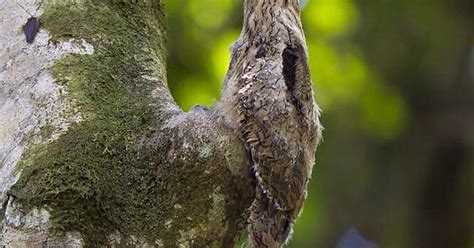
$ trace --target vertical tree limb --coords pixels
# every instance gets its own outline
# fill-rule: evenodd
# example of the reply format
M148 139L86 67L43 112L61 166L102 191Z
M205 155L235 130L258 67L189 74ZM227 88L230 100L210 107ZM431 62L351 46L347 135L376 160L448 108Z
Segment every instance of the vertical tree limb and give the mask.
M227 247L233 244L245 225L245 212L255 197L244 145L234 125L223 121L219 111L197 107L186 113L175 104L167 87L165 67L163 8L159 1L149 0L134 4L114 1L76 2L45 1L38 12L41 28L32 45L27 44L20 30L30 15L13 2L3 2L0 9L2 38L0 81L0 146L2 221L0 244L11 247L24 246L144 246ZM33 1L24 1L21 6L29 10L38 7Z

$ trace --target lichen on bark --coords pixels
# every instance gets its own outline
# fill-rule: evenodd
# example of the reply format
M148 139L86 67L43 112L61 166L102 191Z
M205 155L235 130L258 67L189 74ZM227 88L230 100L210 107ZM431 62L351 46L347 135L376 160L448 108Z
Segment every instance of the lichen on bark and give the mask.
M193 246L220 246L232 244L242 227L241 215L252 199L251 183L246 174L244 148L233 130L219 123L218 118L212 111L198 107L185 114L175 105L167 88L165 74L163 9L159 1L132 3L109 1L86 1L78 4L44 3L44 14L40 17L42 28L50 32L51 42L59 44L66 40L84 40L94 46L94 53L87 55L67 55L56 61L52 71L55 81L66 88L82 118L80 122L71 124L68 130L57 139L46 145L31 147L21 162L21 177L8 194L27 212L36 208L48 209L52 223L51 229L55 235L79 232L86 246L106 245L114 242L120 245L132 245L140 242L155 246L177 246L181 244Z

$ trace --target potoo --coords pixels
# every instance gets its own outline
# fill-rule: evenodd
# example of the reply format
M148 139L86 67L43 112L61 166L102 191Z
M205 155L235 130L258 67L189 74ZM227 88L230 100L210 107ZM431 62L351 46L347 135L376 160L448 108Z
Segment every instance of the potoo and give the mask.
M301 210L306 196L306 190L313 166L316 147L320 138L319 109L314 100L311 80L308 67L305 40L300 19L300 8L298 0L245 0L243 28L239 38L232 46L232 56L225 81L221 100L217 105L217 109L228 124L237 129L241 135L249 154L249 167L255 178L256 184L256 197L251 207L248 222L249 237L252 247L281 247L288 239L294 222Z

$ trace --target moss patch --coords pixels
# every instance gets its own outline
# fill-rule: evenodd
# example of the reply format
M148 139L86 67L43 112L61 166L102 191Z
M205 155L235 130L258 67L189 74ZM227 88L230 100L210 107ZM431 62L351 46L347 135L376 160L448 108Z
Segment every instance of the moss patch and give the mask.
M152 100L149 93L156 87L156 81L147 80L145 76L156 75L151 66L163 61L163 36L158 32L164 28L160 1L148 1L147 5L126 3L115 1L88 1L79 5L69 4L44 4L45 12L40 18L43 27L52 34L53 42L59 42L65 39L83 39L94 46L95 52L91 55L68 55L57 61L53 68L53 74L57 82L66 86L68 93L75 101L83 116L83 121L70 126L67 132L49 145L38 147L28 153L28 158L21 162L23 169L21 177L10 193L27 208L38 206L50 208L54 231L80 231L88 247L105 244L107 236L117 230L123 234L146 238L151 244L166 232L158 232L165 229L161 215L174 210L174 202L162 199L172 199L169 189L173 180L167 180L164 175L172 174L175 169L167 166L157 167L157 161L163 160L159 156L166 147L151 149L136 145L146 138L153 121L153 110L150 106Z
M62 5L45 4L45 13L40 17L43 27L51 33L53 43L71 39L84 40L94 46L94 53L90 55L67 55L56 62L52 70L56 82L63 85L67 91L66 97L73 98L73 109L81 112L82 121L72 124L66 132L50 144L36 147L28 151L20 162L22 169L21 177L10 193L26 208L45 208L50 211L53 232L80 232L88 247L106 245L108 236L120 233L123 238L119 246L136 246L136 238L146 241L149 245L177 246L180 239L192 238L189 244L196 247L229 246L234 236L231 231L228 237L219 237L225 234L224 226L235 226L239 212L249 205L254 197L240 195L251 187L241 180L233 179L229 170L223 170L222 162L226 158L215 155L222 152L217 149L216 137L201 135L207 133L206 127L192 124L192 118L183 121L178 130L164 130L160 140L155 135L154 127L159 109L154 109L156 99L151 97L151 92L158 87L156 79L162 78L164 62L162 8L158 1L149 0L146 7L143 2L134 4L115 1L87 1L79 5L69 3ZM231 154L236 158L245 157L243 148ZM44 136L49 136L50 128L45 127ZM218 244L220 238L224 238L223 245ZM222 185L222 193L215 185ZM224 216L231 216L220 224Z

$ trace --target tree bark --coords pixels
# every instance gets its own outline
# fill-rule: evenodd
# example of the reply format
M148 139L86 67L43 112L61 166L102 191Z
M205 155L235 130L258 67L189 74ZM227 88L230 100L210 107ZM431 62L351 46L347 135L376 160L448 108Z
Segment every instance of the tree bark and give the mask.
M22 2L4 1L0 2L0 181L1 221L0 245L10 247L60 246L75 247L89 246L228 247L233 245L246 224L246 212L255 197L255 186L249 174L246 153L243 143L235 129L222 121L216 111L198 106L185 113L176 105L167 87L165 63L163 8L159 0L147 0L129 3L114 1L44 1L41 5L31 0ZM26 42L21 28L33 14L41 21L40 30L31 44Z

